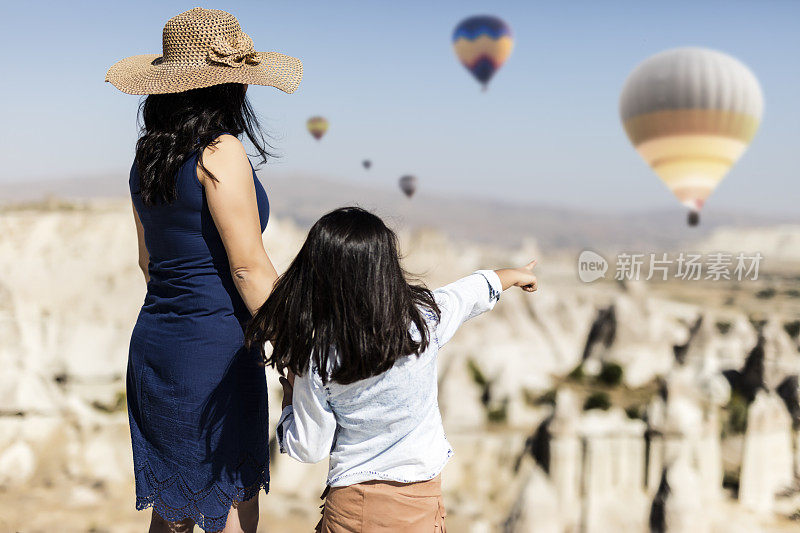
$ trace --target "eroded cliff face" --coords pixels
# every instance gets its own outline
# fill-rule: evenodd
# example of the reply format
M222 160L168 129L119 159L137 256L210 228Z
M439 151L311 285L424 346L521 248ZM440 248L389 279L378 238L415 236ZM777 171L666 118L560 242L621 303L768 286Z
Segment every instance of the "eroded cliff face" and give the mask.
M541 288L533 297L509 290L492 313L469 322L442 351L440 361L440 402L447 434L457 452L443 474L450 522L454 531L712 531L735 516L745 531L792 526L789 517L797 511L797 376L800 371L796 307L781 305L772 313L753 314L747 306L706 304L671 295L669 285L653 291L647 284L581 283L575 274L573 257L551 257L530 242L517 251L452 241L434 230L408 232L399 228L407 268L433 288L480 268L519 264L538 257ZM123 387L129 336L144 295L144 283L136 261L135 234L128 204L114 202L4 210L0 221L0 527L83 531L95 526L108 530L141 530L148 517L133 511L131 458ZM316 522L327 464L303 465L276 454L272 464L271 494L262 500L264 522L279 521L289 531L306 530ZM279 271L286 267L306 233L288 221L272 219L264 241ZM272 424L280 411L280 391L274 371L268 370ZM36 505L46 505L53 513L35 513Z

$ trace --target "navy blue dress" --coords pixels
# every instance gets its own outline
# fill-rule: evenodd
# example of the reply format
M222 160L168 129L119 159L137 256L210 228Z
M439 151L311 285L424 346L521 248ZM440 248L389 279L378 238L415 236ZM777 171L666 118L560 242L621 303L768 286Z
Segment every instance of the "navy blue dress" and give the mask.
M137 510L152 506L161 517L171 522L191 518L205 531L223 530L231 503L251 499L262 487L268 491L268 425L266 377L257 351L243 349L243 329L250 316L233 283L225 249L208 208L203 186L197 180L196 168L198 153L193 153L181 167L176 179L177 199L170 205L145 206L141 200L136 164L131 170L130 187L132 199L141 221L150 258L148 291L132 334L127 373L127 394L135 473ZM253 171L262 232L266 226L269 214L268 197Z

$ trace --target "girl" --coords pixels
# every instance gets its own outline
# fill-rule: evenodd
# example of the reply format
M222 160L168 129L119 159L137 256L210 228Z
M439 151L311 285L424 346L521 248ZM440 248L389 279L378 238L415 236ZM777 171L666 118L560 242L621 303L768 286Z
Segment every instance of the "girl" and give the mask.
M516 285L531 293L536 290L535 261L522 268L478 272L435 291L408 283L399 261L396 236L378 217L357 207L340 208L322 217L312 228L301 250L252 320L247 332L247 343L261 345L271 340L274 350L264 361L280 370L288 369L288 380L283 377L284 407L277 431L281 451L302 462L317 462L330 455L325 506L318 530L324 533L357 532L419 532L444 531L445 512L441 499L440 472L453 452L445 437L437 401L437 353L463 322L492 308L503 290Z

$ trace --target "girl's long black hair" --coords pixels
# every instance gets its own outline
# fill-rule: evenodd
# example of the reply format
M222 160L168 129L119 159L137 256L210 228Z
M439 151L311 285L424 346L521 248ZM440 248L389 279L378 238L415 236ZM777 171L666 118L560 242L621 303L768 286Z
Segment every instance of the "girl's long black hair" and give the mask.
M328 213L315 223L300 251L287 270L278 280L270 296L251 321L246 334L247 346L260 345L266 363L282 371L285 367L297 374L306 374L312 361L324 382L330 380L345 384L377 375L391 368L397 359L410 354L419 354L429 346L430 338L425 319L425 312L438 321L440 312L432 293L423 286L409 283L400 264L396 235L378 216L356 207L344 207ZM266 358L263 346L266 341L272 341L273 353ZM412 335L412 324L418 333Z
M145 205L153 205L159 202L172 203L176 196L175 183L178 169L195 150L200 150L199 165L213 179L217 179L203 166L202 153L205 148L216 143L216 139L224 132L239 137L243 133L254 146L263 164L272 154L268 152L269 145L266 141L257 117L246 96L247 85L236 83L227 83L206 88L196 89L178 93L149 95L141 102L140 109L141 134L136 144L136 160L140 181L141 198Z

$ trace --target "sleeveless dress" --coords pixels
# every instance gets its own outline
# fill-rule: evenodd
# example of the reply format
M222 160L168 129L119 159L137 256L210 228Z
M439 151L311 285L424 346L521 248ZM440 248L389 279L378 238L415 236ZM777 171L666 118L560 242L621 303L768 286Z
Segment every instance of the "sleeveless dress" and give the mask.
M177 521L192 518L205 532L223 530L231 503L249 500L263 487L268 492L269 474L267 391L265 373L257 350L244 350L244 327L250 315L234 285L223 243L209 211L203 187L197 179L196 167L198 155L196 151L181 167L176 178L177 199L171 204L143 205L140 194L138 170L134 162L129 181L132 199L143 226L146 246L150 256L147 293L131 337L127 375L127 395L136 487L136 509L152 506L164 520ZM261 228L265 229L269 214L268 197L253 171Z

